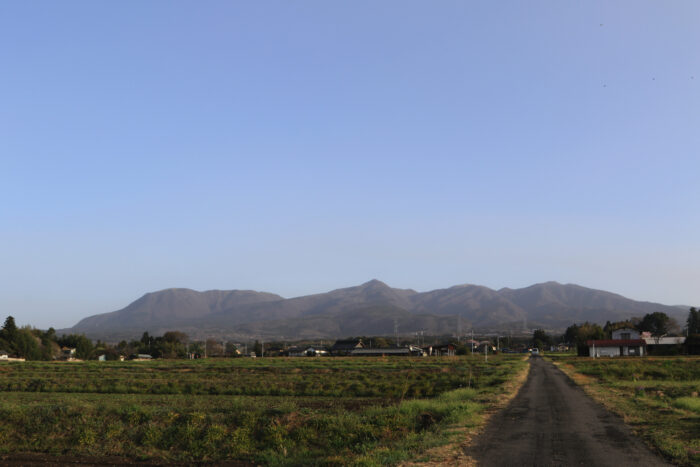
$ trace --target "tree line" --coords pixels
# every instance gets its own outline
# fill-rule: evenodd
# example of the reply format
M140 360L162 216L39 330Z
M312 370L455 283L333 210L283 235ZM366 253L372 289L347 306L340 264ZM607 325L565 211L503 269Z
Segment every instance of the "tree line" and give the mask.
M54 360L63 357L62 348L75 348L75 358L83 360L94 359L104 354L106 360L117 360L122 356L127 357L142 354L148 354L155 358L185 358L189 355L196 356L212 355L225 356L234 356L238 354L235 346L229 342L225 344L211 339L201 342L189 342L187 334L177 331L169 331L160 336L153 336L145 331L140 340L122 341L113 345L99 341L95 342L83 335L73 334L58 336L53 327L45 331L26 326L20 327L16 325L14 317L8 315L0 332L0 351L7 352L10 356L32 360Z
M93 359L104 354L106 360L118 360L122 355L126 357L141 354L148 354L155 358L186 358L190 356L225 356L232 357L241 355L235 345L210 339L199 342L190 342L186 334L178 331L169 331L160 336L153 336L145 331L140 340L122 341L113 345L99 341L95 342L83 335L74 334L57 336L53 327L45 331L26 326L18 327L13 317L8 315L0 332L0 351L4 351L13 356L33 360L54 360L62 357L62 347L75 348L75 358L83 360ZM613 331L623 328L631 328L643 332L650 332L652 336L659 337L679 328L676 321L661 311L647 314L641 318L634 317L626 321L608 322L603 326L593 323L586 322L569 326L562 337L564 342L577 348L580 355L587 354L586 340L610 339ZM691 306L684 330L687 337L686 348L689 353L700 353L700 309ZM543 330L539 329L534 332L533 341L534 347L545 348L553 343L553 338ZM381 337L363 337L365 342L373 341L373 347L391 347L396 344L391 338ZM466 344L455 342L458 354L465 354L470 350ZM258 355L262 355L262 345L257 340L252 348Z

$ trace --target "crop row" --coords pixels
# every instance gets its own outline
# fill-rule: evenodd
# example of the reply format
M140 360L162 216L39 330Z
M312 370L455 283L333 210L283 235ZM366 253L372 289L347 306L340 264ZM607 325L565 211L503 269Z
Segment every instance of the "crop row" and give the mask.
M270 360L266 364L246 365L247 372L227 372L237 377L247 374L252 387L281 387L276 380L292 381L294 388L306 378L314 376L313 383L343 385L344 391L321 390L332 397L303 394L264 396L154 394L151 387L148 393L117 394L13 391L4 393L0 403L0 453L35 452L77 456L122 456L132 458L191 461L231 460L268 465L389 465L416 457L429 446L446 441L446 427L456 423L466 427L478 423L480 412L501 389L504 382L526 364L520 359L503 358L490 361L487 367L477 360L460 359L450 362L437 359L430 365L421 364L420 379L407 370L406 363L384 362L378 359L366 362L365 374L350 368L343 372L317 373L317 363L306 367L305 360L296 360L297 368L287 366L287 362ZM39 368L0 372L0 385L10 380L24 384L26 375L48 384L40 375L52 374L53 365ZM177 371L183 367L173 363L169 369L161 362L160 378L171 377L170 381L159 383L177 385L191 374ZM406 381L416 385L427 381L435 388L433 397L417 398L405 393ZM98 378L91 375L93 364L77 364L71 370L85 378L84 385L98 384ZM372 387L390 397L354 397L353 384ZM201 374L220 375L220 363L202 363L193 366ZM456 384L468 385L471 372L472 388L451 389ZM97 374L109 374L109 366L103 366ZM297 371L275 372L277 366Z
M481 360L457 359L434 359L430 362L416 361L416 368L410 368L410 362L402 362L401 366L375 359L368 359L361 368L355 363L339 370L325 364L321 367L314 361L296 359L297 367L289 367L289 359L269 359L254 366L236 364L239 360L232 360L228 366L218 362L200 362L184 365L174 361L169 364L136 363L129 365L104 363L100 365L71 363L37 364L17 363L0 369L0 390L7 392L64 392L134 394L178 394L308 396L408 398L432 397L447 391L463 387L489 386L500 382L493 366L485 365Z

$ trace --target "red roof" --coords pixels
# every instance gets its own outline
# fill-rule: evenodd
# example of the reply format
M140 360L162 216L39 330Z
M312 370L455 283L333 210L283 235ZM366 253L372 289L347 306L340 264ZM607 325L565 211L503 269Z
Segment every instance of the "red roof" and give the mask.
M605 347L628 346L633 345L637 346L640 345L644 345L647 343L642 339L610 339L606 340L589 340L585 342L589 347L594 345L600 347Z

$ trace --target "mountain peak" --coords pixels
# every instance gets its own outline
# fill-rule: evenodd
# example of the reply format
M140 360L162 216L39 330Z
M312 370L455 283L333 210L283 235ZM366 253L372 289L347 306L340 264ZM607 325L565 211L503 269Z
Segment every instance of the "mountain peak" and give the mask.
M377 288L375 287L389 288L389 286L385 283L377 279L372 279L360 285L364 288L368 287L372 287Z

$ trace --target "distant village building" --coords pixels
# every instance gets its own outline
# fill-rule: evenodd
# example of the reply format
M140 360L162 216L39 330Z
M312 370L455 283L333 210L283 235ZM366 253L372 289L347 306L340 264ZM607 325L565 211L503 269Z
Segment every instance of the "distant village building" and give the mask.
M683 347L686 341L686 337L680 336L653 336L648 332L641 332L641 338L646 342L647 352L648 354L659 355L672 355L681 353L685 351Z
M631 328L621 328L612 332L612 340L621 340L638 339L642 338L640 332L635 329Z
M456 356L456 347L452 344L444 344L442 345L428 346L423 349L424 354L428 356Z
M131 360L134 361L149 361L153 359L153 357L149 354L136 354L138 355L134 355Z
M0 360L8 360L9 358L9 353L5 351L1 351L0 349Z
M305 351L305 356L314 357L326 356L330 355L328 351L325 348L321 347L308 347Z
M347 339L345 340L337 340L334 345L330 348L330 352L332 355L339 356L350 355L353 350L365 348L363 343L361 339Z
M479 341L472 339L468 339L465 343L470 349L472 351L477 351L480 344Z
M349 354L352 356L424 356L423 349L415 346L409 346L407 347L383 348L359 348L354 350Z
M76 360L76 348L62 347L61 350L61 358L62 360L71 361Z
M289 347L286 351L286 355L290 357L301 357L305 356L306 349L302 347L296 346L291 346L293 347Z
M681 345L685 343L687 337L679 336L672 336L654 337L648 332L641 332L641 338L646 342L647 346L660 345Z
M589 348L589 355L594 358L602 357L629 356L644 356L646 343L641 337L640 333L637 330L629 328L624 328L613 331L612 335L612 339L602 340L589 340L586 344Z

